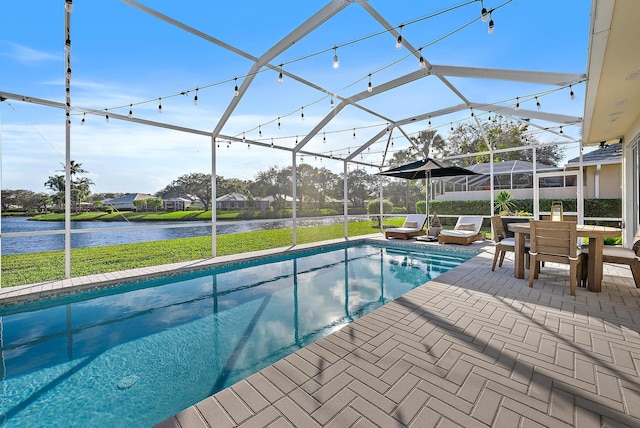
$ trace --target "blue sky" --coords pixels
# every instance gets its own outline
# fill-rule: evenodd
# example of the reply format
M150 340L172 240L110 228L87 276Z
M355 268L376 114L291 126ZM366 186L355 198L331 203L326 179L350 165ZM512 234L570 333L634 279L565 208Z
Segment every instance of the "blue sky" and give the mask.
M93 192L156 192L185 172L211 172L211 145L208 137L115 120L88 114L83 126L81 108L127 115L131 106L132 116L211 132L233 98L233 85L242 83L252 62L118 0L75 0L71 21L72 101L71 158L81 163L95 183ZM371 0L367 2L393 26L404 24L401 35L416 48L423 46L422 54L430 64L576 73L586 73L590 4L587 0L484 0L484 6L494 10L495 33L489 36L486 23L479 21L481 1ZM344 98L366 90L370 72L373 86L419 69L418 62L405 47L397 50L392 36L357 3L353 3L270 62ZM3 3L3 24L0 28L0 91L64 102L64 0L26 0ZM195 1L144 0L142 4L258 58L329 1ZM278 84L277 72L262 68L222 130L223 135L238 136L291 147L331 111L329 96L286 77ZM58 174L64 161L65 139L64 110L11 100L0 103L0 141L2 145L2 188L42 191L48 176ZM395 121L462 102L433 75L365 100L360 104ZM383 120L354 107L346 107L304 149L339 156L355 149L387 126ZM217 153L218 175L254 180L256 173L272 166L290 166L292 153L275 149L222 142ZM555 88L545 85L451 77L449 81L472 102L508 104ZM571 101L568 89L539 97L544 112L583 116L585 83L573 87L576 97ZM432 125L446 138L451 124L472 120L467 111L432 119ZM300 161L342 172L343 162L306 156ZM360 160L379 164L387 139L373 145ZM409 143L398 133L393 133L393 150L405 148ZM425 121L403 127L410 134L429 127ZM564 127L565 135L580 138L580 126ZM566 141L556 135L542 133L536 136L543 141ZM333 47L338 45L339 68L332 68ZM577 156L577 144L569 145L568 157ZM529 101L520 108L535 110L535 101ZM198 106L192 101L198 87Z

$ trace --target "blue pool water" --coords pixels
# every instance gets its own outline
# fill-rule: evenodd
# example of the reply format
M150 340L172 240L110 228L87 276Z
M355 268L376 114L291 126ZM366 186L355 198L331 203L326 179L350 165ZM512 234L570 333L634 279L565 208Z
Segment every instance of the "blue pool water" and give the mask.
M149 427L221 390L443 273L474 256L473 252L435 248L404 247L362 243L355 245L346 244L271 258L93 292L0 309L0 424L9 427L44 426L68 426Z

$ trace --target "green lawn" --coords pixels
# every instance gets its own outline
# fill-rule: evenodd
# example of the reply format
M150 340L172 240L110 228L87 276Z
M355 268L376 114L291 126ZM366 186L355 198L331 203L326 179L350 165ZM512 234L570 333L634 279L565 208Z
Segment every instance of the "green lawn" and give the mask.
M73 249L71 253L72 277L103 273L170 263L209 258L211 257L211 236L206 237L186 238L172 240L90 248ZM64 279L64 251L2 256L1 286L4 287ZM292 242L292 229L262 231L217 235L217 252L219 256L290 246ZM302 244L344 237L343 224L297 228L297 243ZM348 233L350 237L374 233L378 231L371 222L349 222ZM395 219L384 222L391 226L398 226L404 219Z

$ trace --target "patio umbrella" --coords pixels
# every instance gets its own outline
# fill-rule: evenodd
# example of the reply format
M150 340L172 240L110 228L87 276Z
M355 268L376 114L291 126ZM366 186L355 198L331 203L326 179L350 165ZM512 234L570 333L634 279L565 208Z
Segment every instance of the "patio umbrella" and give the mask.
M379 175L396 178L400 178L412 180L417 179L427 179L427 184L431 178L447 177L469 175L482 175L465 168L450 165L445 162L429 158L416 161L387 170L379 173ZM428 185L426 185L426 211L427 219L429 218L428 189Z

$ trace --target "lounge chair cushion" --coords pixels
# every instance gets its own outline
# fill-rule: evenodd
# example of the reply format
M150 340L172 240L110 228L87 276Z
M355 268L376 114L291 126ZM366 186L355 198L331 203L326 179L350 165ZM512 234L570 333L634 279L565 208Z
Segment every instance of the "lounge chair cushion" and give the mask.
M457 230L464 231L473 231L475 232L476 227L474 223L462 223L457 226Z
M411 229L418 228L418 222L414 221L405 221L403 228L409 228Z

